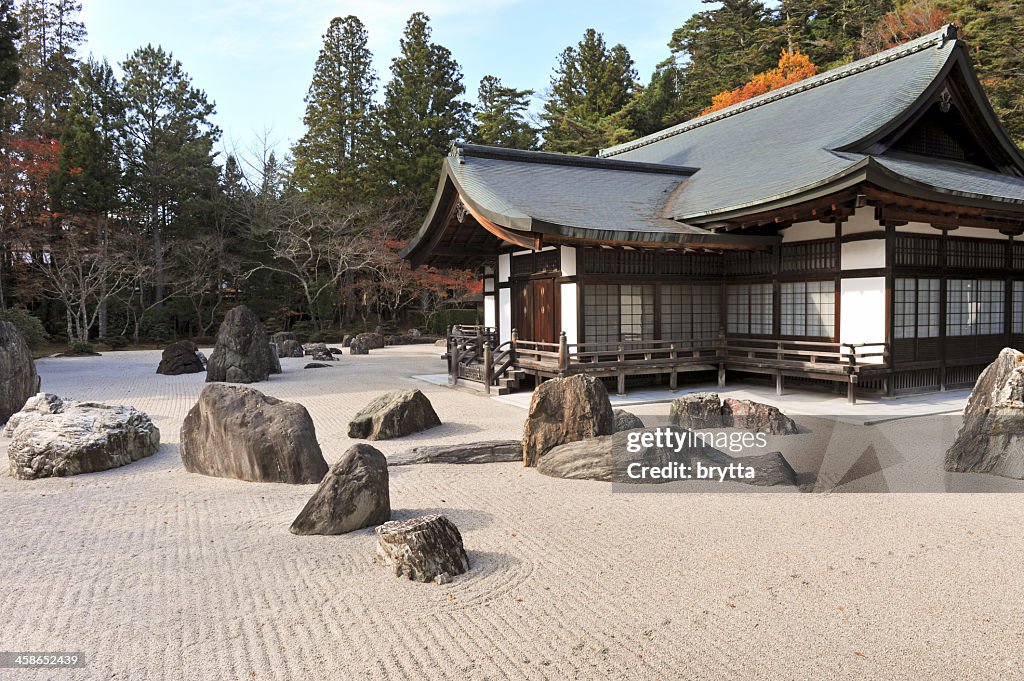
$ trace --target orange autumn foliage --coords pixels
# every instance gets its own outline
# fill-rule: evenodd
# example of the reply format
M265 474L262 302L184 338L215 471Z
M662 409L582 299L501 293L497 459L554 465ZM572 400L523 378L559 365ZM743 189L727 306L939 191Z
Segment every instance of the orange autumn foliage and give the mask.
M713 97L711 106L702 111L701 115L707 114L796 82L800 81L817 74L818 70L816 65L812 63L808 57L797 50L792 52L784 50L781 54L776 68L757 74L744 85L737 89L721 92Z

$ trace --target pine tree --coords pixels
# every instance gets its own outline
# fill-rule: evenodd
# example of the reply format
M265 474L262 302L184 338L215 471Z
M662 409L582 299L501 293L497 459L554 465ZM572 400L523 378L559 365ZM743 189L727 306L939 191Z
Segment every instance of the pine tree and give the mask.
M785 47L785 40L770 8L758 0L723 0L720 7L695 14L673 33L669 46L676 64L683 64L679 85L679 98L671 118L675 121L682 121L694 117L710 105L713 94L739 87L757 74L775 67L780 51ZM707 4L718 4L718 0L701 0Z
M19 36L20 26L15 15L12 0L0 0L0 129L5 129L11 122L9 115L9 100L20 78L19 54L16 42Z
M57 139L63 129L64 116L70 106L79 67L77 50L86 38L85 26L77 19L82 7L79 0L24 0L18 11L18 21L21 27L20 51L21 59L21 76L16 91L20 106L21 126L23 135Z
M567 47L561 54L551 80L550 96L544 107L542 117L546 124L544 131L544 150L566 153L594 154L601 148L623 141L632 134L629 125L629 112L625 109L631 100L637 75L628 51L621 44L608 49L601 33L589 28L578 45Z
M121 197L122 176L118 152L120 140L124 125L124 106L120 96L119 87L109 63L89 60L82 65L78 85L73 95L62 136L57 171L50 177L50 195L55 209L61 212L103 216L117 209Z
M135 51L121 66L124 73L123 90L126 108L126 142L123 151L129 181L128 186L137 210L148 215L147 224L152 250L154 299L157 304L164 299L166 289L165 264L166 237L187 236L196 202L205 198L216 184L218 173L213 161L212 148L221 131L209 120L216 110L202 90L194 88L181 63L161 48L149 45Z
M538 131L525 116L529 106L528 98L533 94L533 90L519 90L504 86L499 78L488 74L480 82L478 93L478 103L473 115L474 121L471 140L476 143L516 149L536 149L538 142Z
M364 180L367 161L372 152L372 137L374 109L373 98L376 91L377 76L371 66L372 55L367 47L368 33L359 18L350 15L344 18L333 18L323 38L323 46L315 65L314 74L306 99L306 112L304 120L307 130L294 149L294 180L297 186L308 191L316 198L338 204L355 199L366 184Z
M392 61L391 71L392 77L385 89L385 102L381 112L382 134L382 151L378 173L385 186L390 187L395 194L409 197L421 208L428 206L433 196L441 161L454 141L467 136L470 105L458 98L465 93L461 69L447 48L430 42L429 17L418 11L409 18L400 42L401 54Z

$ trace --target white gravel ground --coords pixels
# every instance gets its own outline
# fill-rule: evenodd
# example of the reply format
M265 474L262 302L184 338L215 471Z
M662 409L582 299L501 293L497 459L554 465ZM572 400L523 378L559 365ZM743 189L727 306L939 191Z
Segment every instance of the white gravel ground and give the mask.
M0 669L0 679L508 679L1024 679L1023 497L1013 494L622 494L601 483L550 479L515 464L405 466L391 470L391 499L397 519L434 511L446 512L463 533L473 569L445 586L399 580L373 561L375 540L371 529L336 537L293 537L287 528L314 488L215 479L183 472L178 453L178 427L203 385L203 376L157 376L158 352L119 352L99 357L39 361L44 390L76 398L131 404L150 414L162 430L164 446L153 457L110 472L25 482L0 475L0 650L85 651L87 668L49 672ZM518 407L413 380L410 376L444 371L435 347L381 349L366 357L345 356L331 369L303 370L304 359L283 359L284 374L256 387L309 408L328 462L348 448L347 419L386 388L418 387L430 397L445 426L379 447L388 454L419 444L519 437L525 413ZM941 476L941 456L914 418L889 431L925 476ZM637 414L665 414L668 406L648 405Z

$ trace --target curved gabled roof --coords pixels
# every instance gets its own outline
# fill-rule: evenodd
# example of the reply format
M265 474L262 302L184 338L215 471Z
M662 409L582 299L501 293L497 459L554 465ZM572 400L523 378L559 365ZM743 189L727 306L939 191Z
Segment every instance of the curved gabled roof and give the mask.
M953 25L889 50L659 132L603 151L602 157L655 163L691 165L701 168L684 192L680 192L666 211L675 219L700 222L715 214L731 212L809 190L833 178L857 173L865 153L883 160L886 145L878 143L930 104L954 68L969 90L972 103L986 120L991 138L997 142L1004 168L1024 176L1024 159L999 126L979 89ZM1002 184L1011 186L1010 194L1024 198L1024 182L1017 188L1012 178ZM984 169L978 167L974 176L963 172L958 179L974 183ZM1002 174L990 172L990 177L974 188L980 188ZM889 168L911 168L894 160Z
M683 166L504 149L478 145L456 144L443 164L435 201L418 233L402 253L416 264L424 262L430 249L441 241L448 224L450 203L457 197L474 217L508 231L503 234L506 241L520 237L551 243L581 242L670 247L737 244L752 245L775 243L777 237L749 237L721 234L674 220L664 214L670 200L692 177L696 169Z

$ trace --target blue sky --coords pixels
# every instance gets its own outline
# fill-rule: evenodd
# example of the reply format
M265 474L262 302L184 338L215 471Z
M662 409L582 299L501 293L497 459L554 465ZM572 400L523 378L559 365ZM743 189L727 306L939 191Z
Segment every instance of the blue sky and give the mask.
M147 43L160 44L181 61L193 80L217 105L216 123L224 130L223 147L241 151L251 148L266 130L277 149L286 150L303 131L304 98L325 29L332 17L356 14L367 26L381 86L388 78L390 61L398 52L398 40L410 13L424 10L431 18L433 40L449 48L463 69L467 98L474 99L479 78L490 73L499 76L507 85L545 91L558 54L568 45L577 43L588 26L601 31L610 45L621 42L631 51L642 81L646 81L654 66L668 55L667 43L673 30L701 7L699 0L594 0L587 2L552 0L392 0L388 1L266 0L83 0L83 16L89 36L85 50L116 64L137 47Z

